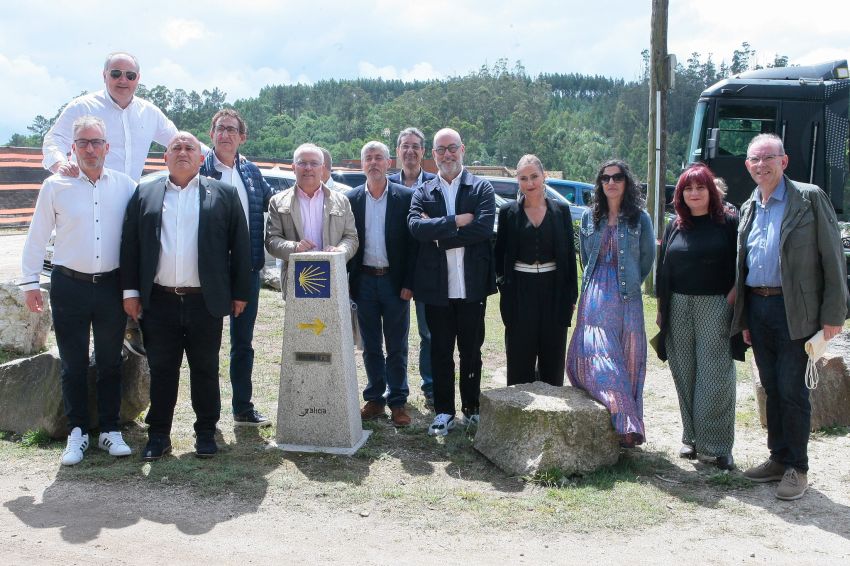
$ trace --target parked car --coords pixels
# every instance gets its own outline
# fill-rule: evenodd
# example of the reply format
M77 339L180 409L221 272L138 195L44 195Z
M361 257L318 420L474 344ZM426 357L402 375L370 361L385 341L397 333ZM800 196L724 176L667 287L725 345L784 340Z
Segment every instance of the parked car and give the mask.
M594 189L594 184L571 180L547 178L546 184L556 191L562 196L575 205L584 206L589 206L592 201Z
M482 176L486 179L491 182L498 197L510 200L516 200L518 191L518 182L515 178ZM548 185L547 179L546 195L552 198L566 202L570 206L571 216L574 222L580 220L584 212L587 207L575 204Z
M362 171L350 170L333 170L330 176L336 181L352 187L356 187L366 183L366 176Z

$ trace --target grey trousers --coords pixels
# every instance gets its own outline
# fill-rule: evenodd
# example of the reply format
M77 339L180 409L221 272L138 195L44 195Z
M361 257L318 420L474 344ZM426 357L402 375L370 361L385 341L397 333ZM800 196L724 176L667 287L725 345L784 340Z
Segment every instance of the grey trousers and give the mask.
M721 456L731 454L734 441L736 384L734 363L731 356L729 337L732 308L727 302L724 295L684 295L675 293L671 296L669 329L666 341L669 364L677 391L683 428L682 443L695 446L697 452L709 456Z

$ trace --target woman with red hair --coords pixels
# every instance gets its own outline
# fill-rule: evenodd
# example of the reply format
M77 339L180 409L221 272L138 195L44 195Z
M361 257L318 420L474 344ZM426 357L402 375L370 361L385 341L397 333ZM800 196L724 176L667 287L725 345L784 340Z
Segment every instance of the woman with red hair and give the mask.
M729 335L734 297L736 242L738 219L726 210L710 169L701 163L685 169L678 181L672 201L678 217L666 227L657 268L658 322L661 332L658 353L662 360L668 360L678 395L683 426L681 457L696 458L698 453L713 459L720 469L734 469L732 447L734 440L735 408L735 373L732 344ZM736 347L736 357L743 360L743 350Z

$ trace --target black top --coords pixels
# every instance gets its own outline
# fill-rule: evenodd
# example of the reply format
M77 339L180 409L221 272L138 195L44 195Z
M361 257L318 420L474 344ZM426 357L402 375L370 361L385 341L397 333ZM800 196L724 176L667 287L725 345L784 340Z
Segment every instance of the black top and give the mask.
M692 217L692 228L685 230L679 229L667 247L664 262L669 269L670 281L670 290L674 293L693 295L706 295L727 294L735 284L735 251L734 242L729 239L727 226L715 222L707 215Z
M517 261L529 264L551 262L555 260L555 236L551 216L547 211L540 225L535 227L525 213L524 209L520 208L521 222L517 251Z

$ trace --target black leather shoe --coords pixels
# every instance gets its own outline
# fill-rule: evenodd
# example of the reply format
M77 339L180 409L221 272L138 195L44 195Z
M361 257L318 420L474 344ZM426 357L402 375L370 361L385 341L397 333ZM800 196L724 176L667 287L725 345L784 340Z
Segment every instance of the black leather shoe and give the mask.
M205 436L198 436L195 443L196 456L199 458L211 458L219 451L215 440L213 436Z
M142 459L145 461L154 461L158 460L164 455L171 452L172 446L169 435L151 434L142 454Z
M694 459L698 456L694 446L687 444L683 444L679 452L679 457L687 459Z
M726 470L733 470L735 467L733 456L730 454L728 455L720 456L715 459L715 464L719 469Z

